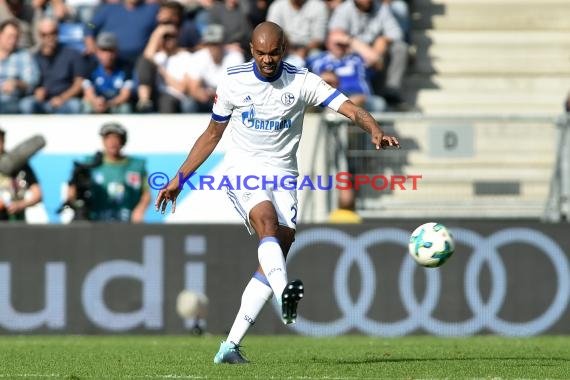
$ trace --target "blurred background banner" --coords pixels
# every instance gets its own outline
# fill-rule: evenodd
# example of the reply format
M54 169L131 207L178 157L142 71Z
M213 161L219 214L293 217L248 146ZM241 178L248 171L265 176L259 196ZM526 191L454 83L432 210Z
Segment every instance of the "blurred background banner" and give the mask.
M569 256L570 238L565 224L544 224L539 222L503 220L442 220L452 231L456 240L456 252L445 266L437 270L418 267L407 254L408 233L426 220L411 219L349 226L315 224L301 226L289 257L289 278L303 278L306 286L306 301L300 306L298 323L289 329L283 326L274 307L265 308L252 333L293 333L317 336L327 336L351 333L385 336L427 334L456 336L493 333L509 336L570 333L570 277ZM176 310L176 297L184 289L207 295L209 301L207 320L199 321L208 332L220 334L231 324L239 304L241 291L257 266L256 240L247 236L241 225L170 225L78 224L66 226L49 225L41 226L0 225L0 334L23 334L183 333L190 331L196 322L181 319Z

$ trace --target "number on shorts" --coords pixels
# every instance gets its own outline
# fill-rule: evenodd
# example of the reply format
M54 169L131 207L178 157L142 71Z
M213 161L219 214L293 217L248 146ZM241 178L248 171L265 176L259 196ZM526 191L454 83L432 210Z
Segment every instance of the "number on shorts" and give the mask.
M296 205L292 205L294 206L291 206L291 210L294 213L292 219L291 217L291 222L296 225L297 221L297 209Z

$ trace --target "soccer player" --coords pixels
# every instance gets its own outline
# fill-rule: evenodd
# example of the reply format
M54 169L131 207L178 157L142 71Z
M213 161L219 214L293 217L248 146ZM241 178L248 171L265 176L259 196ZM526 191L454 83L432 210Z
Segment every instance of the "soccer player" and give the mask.
M207 128L194 144L178 173L156 197L155 208L163 213L170 201L175 212L177 197L181 190L180 177L185 178L196 171L215 149L228 125L231 129L233 145L224 158L229 178L254 174L264 178L295 178L298 174L296 154L302 130L304 112L308 106L323 105L346 116L371 135L372 143L379 149L389 146L399 147L398 139L384 134L381 128L367 111L349 101L347 97L304 68L295 67L282 60L286 50L284 33L280 26L271 22L263 22L254 29L250 46L254 61L229 68L218 88L211 119ZM222 344L213 362L239 364L248 362L240 352L241 341L268 300L275 294L282 307L282 319L285 324L295 323L297 306L304 293L301 280L288 281L285 259L294 240L297 214L297 200L294 180L285 186L278 180L273 182L269 181L257 191L231 185L226 192L243 219L250 234L256 233L259 240L258 251L259 267L244 290L240 308L227 338Z

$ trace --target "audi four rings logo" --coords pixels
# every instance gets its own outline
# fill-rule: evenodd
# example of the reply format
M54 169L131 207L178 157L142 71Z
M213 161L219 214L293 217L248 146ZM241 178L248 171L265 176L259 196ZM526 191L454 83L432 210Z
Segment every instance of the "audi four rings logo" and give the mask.
M528 336L538 334L550 328L564 313L570 299L570 267L566 256L557 243L539 231L526 228L506 228L486 237L470 230L453 228L455 241L473 249L466 266L464 280L465 297L473 318L464 321L450 322L434 318L433 313L438 303L441 290L440 270L426 269L426 287L423 299L419 300L414 291L413 271L420 269L409 255L404 255L399 277L399 294L408 317L392 322L383 322L370 319L367 315L375 297L376 275L367 247L378 244L391 243L402 245L406 250L409 237L409 231L393 228L379 228L354 237L340 230L332 228L316 228L299 233L287 261L293 260L304 247L320 244L336 245L343 249L334 272L334 296L343 316L335 321L320 322L307 319L299 315L293 328L301 334L316 336L334 336L356 329L365 334L377 336L399 336L411 333L419 328L434 335L458 336L475 334L485 328L498 334L510 336ZM507 272L499 252L499 247L516 243L523 243L537 248L552 264L556 272L557 290L550 304L541 315L532 320L524 322L513 322L502 319L498 316L506 297ZM357 300L353 302L349 290L349 273L353 264L359 269L362 282ZM491 286L488 301L484 301L479 289L479 278L485 262L490 270Z

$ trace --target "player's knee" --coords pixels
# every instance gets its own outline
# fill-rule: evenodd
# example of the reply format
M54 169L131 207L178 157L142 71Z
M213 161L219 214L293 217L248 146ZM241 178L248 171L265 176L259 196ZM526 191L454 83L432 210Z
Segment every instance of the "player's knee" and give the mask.
M269 213L265 214L259 214L250 218L250 222L260 238L267 236L277 236L278 234L279 227L277 218Z
M262 220L258 225L257 231L260 236L277 236L278 234L278 225L277 220L265 219L267 220Z

